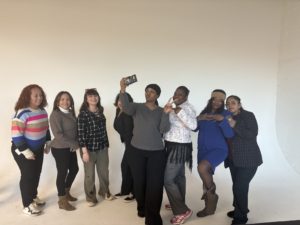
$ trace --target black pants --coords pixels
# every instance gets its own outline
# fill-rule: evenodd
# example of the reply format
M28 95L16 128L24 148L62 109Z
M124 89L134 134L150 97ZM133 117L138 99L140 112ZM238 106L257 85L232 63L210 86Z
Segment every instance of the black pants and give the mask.
M233 183L232 189L234 198L233 202L234 210L234 220L242 222L247 222L248 218L247 217L247 213L249 212L248 205L248 199L249 185L257 170L257 167L247 168L239 167L235 167L235 166L231 164L229 166Z
M35 160L31 160L24 158L26 157L22 154L18 155L15 151L15 149L12 145L11 151L12 149L12 154L20 170L21 174L20 184L19 182L21 193L23 206L28 207L33 201L33 199L37 197L37 191L39 183L42 167L44 155L44 153L43 149L37 150L39 151L34 151L35 156Z
M70 148L51 148L51 151L54 157L56 162L57 172L56 187L57 185L58 196L63 196L66 194L65 190L66 188L70 188L79 170L77 159L77 155L76 152L72 152L71 153Z
M162 201L163 193L164 173L166 162L166 154L165 150L154 151L150 151L138 149L131 146L129 153L128 151L129 162L133 178L135 196L137 201L137 209L140 215L144 213L146 218L146 225L162 225L162 220L160 214L160 210Z
M129 164L129 160L128 156L129 150L130 152L129 146L126 146L121 163L122 182L121 187L121 194L123 195L127 195L130 193L134 194L133 189L133 179L131 171Z

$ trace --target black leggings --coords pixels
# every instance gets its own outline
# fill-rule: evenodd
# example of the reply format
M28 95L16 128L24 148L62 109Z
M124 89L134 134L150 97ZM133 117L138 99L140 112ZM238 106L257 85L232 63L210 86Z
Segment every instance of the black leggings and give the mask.
M20 170L21 174L20 184L19 182L21 193L23 206L28 207L33 201L33 199L37 197L37 191L39 183L41 171L42 171L42 167L44 154L43 148L37 151L34 151L35 159L36 160L30 160L25 158L23 154L18 155L15 151L15 147L13 145L11 149L14 158Z
M71 152L69 148L51 148L51 150L56 162L57 171L57 175L56 184L58 192L58 196L63 196L66 194L65 190L66 188L70 188L79 170L77 159L77 155L76 152Z

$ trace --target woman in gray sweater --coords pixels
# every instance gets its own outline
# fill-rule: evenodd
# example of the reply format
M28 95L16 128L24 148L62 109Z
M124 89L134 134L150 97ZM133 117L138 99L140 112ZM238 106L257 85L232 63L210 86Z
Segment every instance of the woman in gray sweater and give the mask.
M57 95L54 101L53 110L50 116L50 124L51 128L54 138L51 142L51 150L56 162L57 172L56 186L57 186L59 200L58 203L60 209L63 209L68 211L75 210L75 207L70 204L69 201L76 201L77 199L70 195L69 191L74 180L79 170L78 165L76 151L79 147L77 135L77 126L74 108L74 102L72 97L70 93L65 91L60 91Z
M163 192L164 172L166 161L166 154L162 139L162 134L170 129L169 113L172 109L171 104L167 104L164 108L158 106L157 100L161 92L160 87L156 84L149 84L145 89L145 93L146 103L130 103L126 94L126 88L125 77L120 82L121 91L120 92L120 98L124 112L133 117L134 128L133 129L133 135L129 149L128 154L129 165L133 176L134 189L137 202L138 217L145 217L145 224L150 225L162 225L162 220L160 214Z

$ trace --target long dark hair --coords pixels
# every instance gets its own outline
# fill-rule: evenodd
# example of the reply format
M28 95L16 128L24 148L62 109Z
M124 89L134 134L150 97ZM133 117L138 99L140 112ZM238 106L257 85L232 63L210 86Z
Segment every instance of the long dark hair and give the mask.
M215 98L210 98L208 101L208 102L205 108L201 111L200 115L207 113L211 113L212 111L212 103L214 99ZM221 107L217 109L215 113L217 114L221 114L225 109L224 101L223 100Z
M118 102L120 97L120 94L117 94L117 95L114 102L114 106L118 107L116 106L118 106ZM125 92L126 96L127 95L129 102L133 102L133 99L129 93Z
M43 99L41 104L39 108L42 109L48 105L47 98L46 100L46 95L42 88L42 87L38 86L40 85L35 84L31 84L23 88L14 109L16 113L19 109L25 108L30 106L31 94L32 89L36 88L40 89L41 93L42 93Z
M69 110L74 117L76 117L75 112L74 105L74 101L72 96L69 92L65 91L62 91L58 93L55 98L53 105L53 111L59 111L59 102L63 94L65 94L69 96L70 102L71 103L70 106Z
M100 96L96 89L94 88L90 88L92 89L86 89L84 96L84 99L82 104L80 108L80 112L83 111L87 111L89 109L89 105L87 101L87 96L89 95L93 95L98 96L99 102L98 100L97 106L99 110L99 113L103 113L104 109L102 105L101 107L101 101Z

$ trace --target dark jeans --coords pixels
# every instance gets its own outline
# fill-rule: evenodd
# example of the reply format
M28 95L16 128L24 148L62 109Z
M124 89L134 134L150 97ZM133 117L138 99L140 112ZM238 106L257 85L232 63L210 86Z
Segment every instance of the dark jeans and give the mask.
M128 154L129 162L131 170L133 176L135 197L137 201L137 209L140 215L145 213L146 221L145 221L147 225L162 225L162 220L160 214L160 210L162 201L163 193L164 173L166 162L166 154L165 150L151 151L144 150L138 149L132 146Z
M128 153L130 150L128 146L125 149L122 160L121 165L122 180L121 189L121 194L123 195L127 195L130 193L134 194L133 189L133 179L131 171L129 164Z
M35 160L27 160L23 154L18 155L15 151L15 147L12 147L12 154L20 170L21 174L20 184L19 182L21 193L23 206L28 207L33 201L33 199L37 197L37 191L39 183L42 167L44 155L44 153L43 149L37 150L39 151L34 151L35 156Z
M257 170L257 167L250 168L236 167L235 166L231 164L229 166L233 183L232 187L234 200L233 199L234 213L234 220L237 221L243 222L247 222L248 218L247 217L247 213L249 212L248 205L248 199L249 185Z
M57 172L56 187L57 185L58 196L63 196L66 194L65 190L66 188L70 188L79 170L77 159L77 155L76 152L72 152L71 153L70 148L51 148L52 155L54 156L56 162Z

